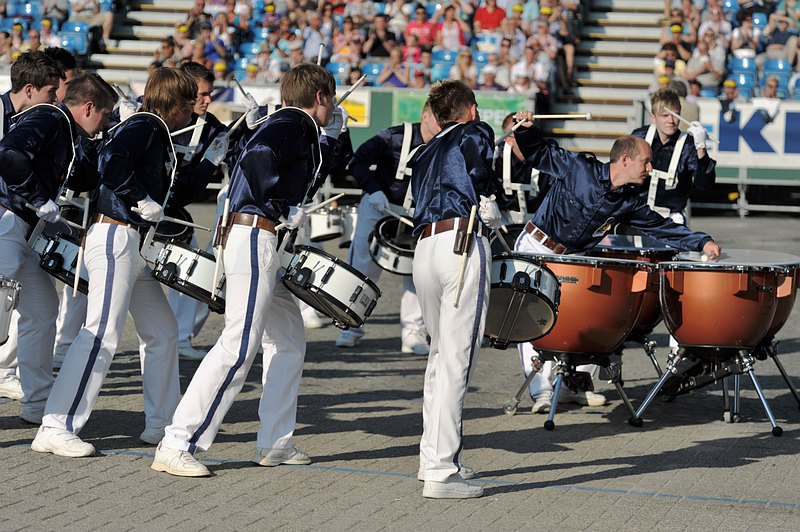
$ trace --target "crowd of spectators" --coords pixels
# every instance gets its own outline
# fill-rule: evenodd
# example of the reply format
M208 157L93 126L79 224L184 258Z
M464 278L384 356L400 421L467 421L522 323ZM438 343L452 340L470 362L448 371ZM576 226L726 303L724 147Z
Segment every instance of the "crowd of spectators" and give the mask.
M760 0L739 3L735 0L665 0L665 16L660 38L661 48L654 60L654 78L650 88L652 92L666 86L682 85L690 100L697 97L718 97L722 100L755 98L800 98L800 80L797 49L800 25L800 0Z

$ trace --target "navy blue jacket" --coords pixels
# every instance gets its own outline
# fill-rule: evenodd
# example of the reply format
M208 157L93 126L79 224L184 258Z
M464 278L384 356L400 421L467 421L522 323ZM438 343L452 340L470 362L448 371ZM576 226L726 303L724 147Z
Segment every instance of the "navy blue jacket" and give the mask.
M665 207L675 212L684 210L691 195L693 186L702 189L711 189L715 183L716 176L715 169L717 163L706 154L702 159L698 158L691 135L686 140L682 149L676 173L677 182L674 189L666 190L663 180L658 184L655 205L661 207ZM680 133L676 133L665 145L661 143L658 133L655 133L652 143L652 167L665 172L669 169L670 162ZM644 139L648 130L648 125L634 130L632 134ZM650 183L649 177L642 188L641 192L646 199Z
M479 205L481 195L488 196L497 192L498 181L493 166L494 136L491 128L486 123L477 121L458 124L451 130L447 131L454 123L444 125L442 131L415 154L412 164L411 187L416 206L414 217L415 228L412 234L417 237L425 226L441 220L469 216L472 206Z
M496 197L498 205L501 210L521 211L518 199L517 193L514 189L510 195L506 195L503 183L503 144L499 148L499 154L495 161L495 170L499 181L498 190ZM534 167L524 160L519 160L512 150L511 155L511 166L510 179L512 183L531 184L531 174ZM538 181L539 192L535 197L526 192L526 208L529 213L534 212L541 202L541 199L549 188L549 176L541 171L538 177Z
M320 137L318 127L305 112L296 108L286 107L273 113L256 131L247 143L232 172L229 191L230 211L263 216L275 222L288 215L289 207L303 203L312 196L326 176L334 142L326 136ZM317 182L311 183L321 156L323 164Z
M25 207L26 202L36 207L42 206L49 200L55 200L65 179L68 168L73 156L72 140L78 137L73 117L67 108L60 103L57 107L47 104L41 104L33 107L19 117L11 129L0 142L0 205L12 211L32 226L38 219L35 212Z
M17 111L15 110L10 98L10 91L0 95L0 100L2 100L3 111L2 112L2 118L1 116L3 126L2 131L7 134L12 124L11 118L15 115ZM2 136L0 134L0 139Z
M192 157L187 157L181 153L177 153L178 169L168 208L179 208L205 198L208 183L217 171L218 167L203 157L210 144L219 135L225 132L227 128L212 113L206 113L205 119L206 123L202 128L200 141ZM173 138L173 142L177 145L188 145L194 132L190 130ZM193 114L187 127L196 124L200 116Z
M409 179L398 180L395 175L399 165L405 125L401 124L380 131L366 141L356 150L350 163L350 169L359 186L367 193L382 191L391 203L398 205L403 204L409 183ZM410 151L424 143L422 137L419 123L412 123L412 137L410 145ZM373 170L369 169L373 165L377 167Z
M162 205L170 189L170 178L171 170L169 133L162 122L149 113L136 113L110 132L110 138L101 150L98 163L101 179L93 197L94 210L118 220L146 227L152 225L130 210L141 200L148 196Z
M569 253L579 252L595 246L615 224L621 222L636 228L663 243L679 249L701 251L704 244L712 239L704 233L694 232L659 215L649 208L639 186L630 185L611 190L610 163L600 163L592 154L570 152L562 148L554 141L544 139L540 129L533 127L517 129L516 138L519 146L528 161L535 167L551 176L551 187L533 217L532 222L557 242L567 247Z

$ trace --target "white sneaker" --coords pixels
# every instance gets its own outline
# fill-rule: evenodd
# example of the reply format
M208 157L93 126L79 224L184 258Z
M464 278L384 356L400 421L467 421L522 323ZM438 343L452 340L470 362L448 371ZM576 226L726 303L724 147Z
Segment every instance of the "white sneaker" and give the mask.
M474 478L476 475L475 470L469 467L462 464L458 474L462 479L467 480ZM421 465L417 473L417 480L424 481L424 474Z
M16 400L21 400L24 396L19 379L16 375L12 375L6 380L0 383L0 397Z
M34 408L29 406L25 406L22 413L20 415L20 419L28 423L36 425L41 425L43 416L43 406L40 408Z
M357 346L364 334L355 333L350 329L347 330L343 330L338 337L335 342L335 347L353 347Z
M429 345L427 340L427 336L423 333L418 331L414 331L402 335L403 339L401 348L401 352L418 355L427 355L429 352Z
M203 477L210 476L210 471L193 457L192 454L187 451L165 448L160 444L156 449L154 461L151 465L151 469L160 472L165 472L172 475L187 477Z
M31 449L36 452L49 453L60 456L71 457L86 457L95 454L95 448L90 444L81 440L77 435L63 429L41 426L31 445Z
M558 403L573 403L588 406L596 407L605 405L607 401L604 396L590 391L582 392L574 392L566 386L562 386L559 396Z
M303 323L304 321L304 327L310 329L316 329L323 328L326 324L322 317L318 314L316 310L312 308L302 313Z
M307 454L292 446L284 449L277 449L257 448L255 453L251 459L252 462L262 466L271 467L283 464L292 465L307 465L311 463L311 460Z
M208 354L204 351L197 349L190 345L183 345L179 347L179 355L181 358L193 360L201 360Z
M532 413L544 414L549 413L551 408L552 403L553 391L543 391L534 398L534 404L532 408Z
M66 354L64 353L54 353L53 356L53 367L54 369L58 369L62 367Z
M442 481L424 481L423 497L439 499L458 499L482 497L483 491L482 486L464 480L461 476L455 474Z
M165 428L147 428L140 434L139 439L141 441L153 445L157 445L163 438L165 434Z

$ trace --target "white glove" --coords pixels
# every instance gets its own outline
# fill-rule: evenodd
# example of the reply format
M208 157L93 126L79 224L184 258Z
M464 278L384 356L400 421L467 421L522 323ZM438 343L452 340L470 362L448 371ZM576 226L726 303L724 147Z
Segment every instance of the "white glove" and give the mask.
M123 98L119 104L119 113L121 121L124 121L139 110L139 103L136 101L129 98Z
M247 127L252 130L257 127L256 123L261 117L259 112L259 108L258 104L252 94L247 93L245 98L246 116L245 120Z
M388 199L382 191L376 191L378 192L369 193L367 196L367 202L369 206L377 212L383 214L384 210L388 208L389 204Z
M330 121L322 129L322 134L333 139L338 139L338 137L342 131L345 123L343 109L338 105L333 112Z
M490 197L480 196L480 200L479 215L482 222L487 226L492 229L499 227L501 220L501 214L498 206L495 200L495 196L491 195Z
M227 135L222 134L216 137L211 143L204 154L204 158L216 166L222 162L228 150L229 143Z
M290 207L288 216L284 222L285 226L290 229L295 229L303 225L305 221L307 215L305 210L301 207Z
M706 149L707 132L703 125L699 122L695 121L688 127L688 133L691 134L694 140L695 148L698 150L702 149Z
M163 210L160 204L156 202L148 196L146 198L137 202L138 212L141 218L149 222L156 223L160 222L163 217Z
M59 206L52 200L48 200L46 203L36 209L36 213L38 217L48 222L54 223L60 221L61 219Z
M343 124L341 129L341 133L343 133L347 132L348 128L348 121L350 118L350 116L347 110L343 107L341 107L343 118Z

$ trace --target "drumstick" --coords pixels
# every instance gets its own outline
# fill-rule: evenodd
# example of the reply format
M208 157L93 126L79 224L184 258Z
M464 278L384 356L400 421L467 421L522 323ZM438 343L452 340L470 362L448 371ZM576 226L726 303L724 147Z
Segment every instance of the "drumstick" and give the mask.
M173 137L192 130L205 125L207 120L202 119L198 119L198 122L195 124L170 133L170 136Z
M210 228L197 224L180 219L164 215L162 215L161 220L178 224L210 232L212 228ZM139 215L142 211L137 207L133 207L131 210Z
M471 237L474 224L477 206L473 205L471 209L468 223L466 241L465 247L461 259L459 271L456 283L456 291L453 304L455 308L458 308L459 300L463 285L463 277L465 272L469 251L469 238Z
M238 80L234 77L233 80L236 85L241 93L246 99L248 96L248 94L244 89Z
M368 75L364 74L336 101L334 107L340 106L343 101L364 81L367 76Z
M216 246L216 258L212 288L213 291L212 296L212 300L217 300L217 292L216 288L219 282L221 266L223 259L222 255L224 250L223 242L224 236L219 239L220 244ZM220 226L218 230L223 230L227 227L229 211L230 201L229 197L226 197L224 204L221 222Z
M69 226L79 230L83 230L85 228L80 225L72 222L62 217L59 221L68 225ZM25 203L25 207L29 209L34 211L38 211L38 208L29 203Z
M401 222L413 228L414 227L414 223L407 218L387 208L388 209L384 209L384 213L385 213L397 219Z
M508 243L505 239L501 232L496 228L493 231L496 237L500 242L505 251L509 253L513 253L513 251L510 247Z
M692 123L673 111L667 108L663 109L683 123L688 126L692 126ZM718 145L720 142L718 139L709 133L707 133L707 138Z
M246 119L247 113L243 113L237 120L228 130L225 134L226 137L230 138L231 135L234 130Z
M535 115L532 116L524 121L517 122L510 130L495 140L495 145L498 146L515 131L527 120L542 119L579 119L592 120L592 113L565 114Z
M321 65L322 57L323 52L325 47L324 43L321 42L319 46L318 56L316 65Z
M329 204L339 199L345 195L345 193L341 193L315 205L309 206L306 210L306 215L316 211ZM273 228L277 231L282 229L287 226L285 223L281 223Z

